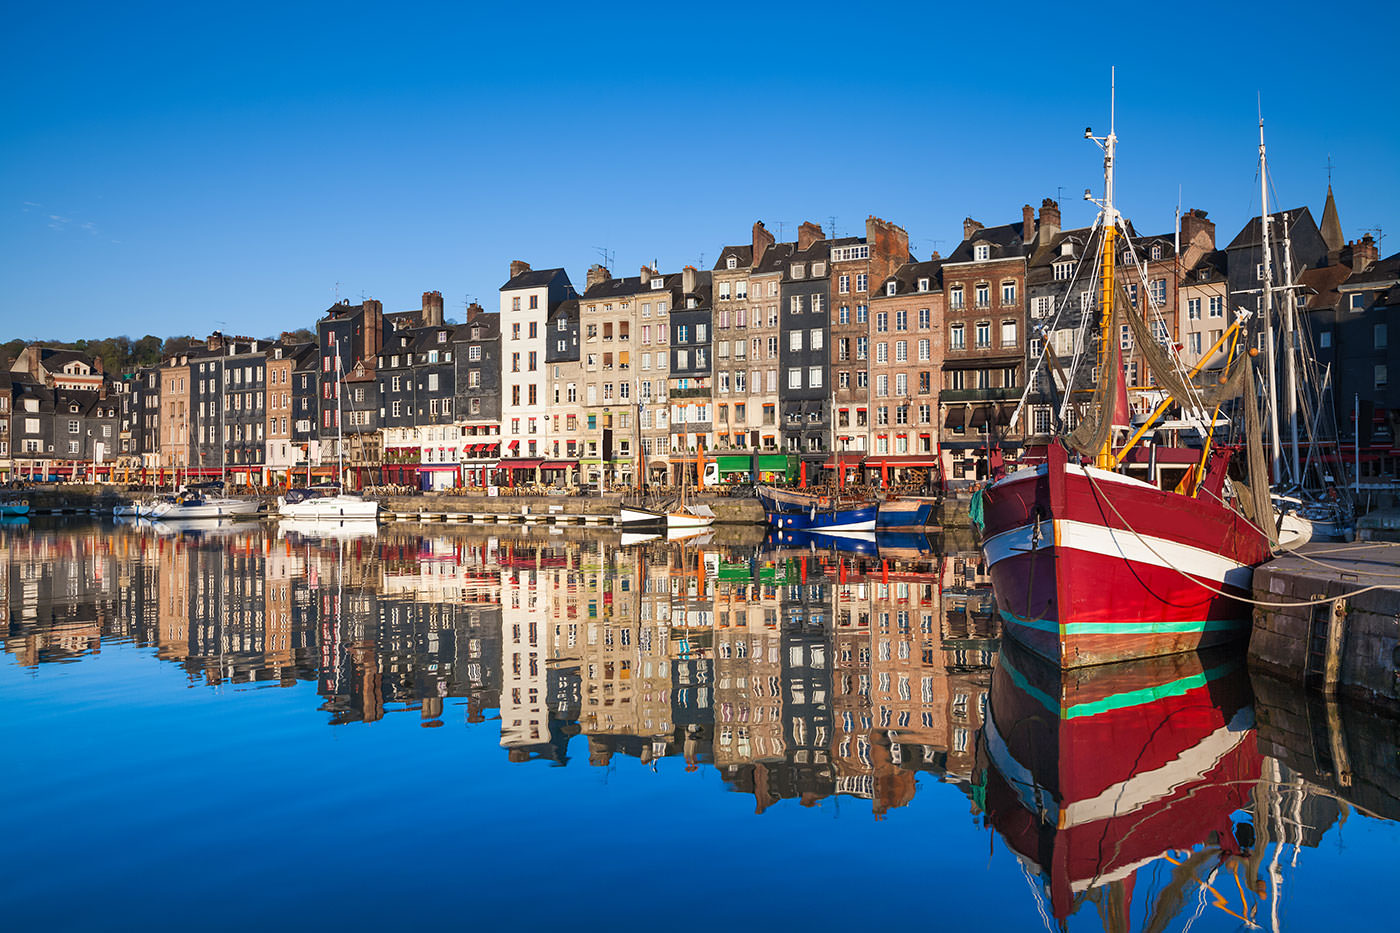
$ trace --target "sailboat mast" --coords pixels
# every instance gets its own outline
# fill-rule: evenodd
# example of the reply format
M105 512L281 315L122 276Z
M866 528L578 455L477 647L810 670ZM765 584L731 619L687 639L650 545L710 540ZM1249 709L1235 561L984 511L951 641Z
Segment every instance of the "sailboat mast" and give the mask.
M1262 313L1266 345L1268 402L1270 423L1271 457L1271 477L1275 484L1281 483L1282 474L1282 456L1278 407L1277 367L1272 314L1272 266L1269 239L1270 220L1267 196L1267 167L1262 114L1259 120L1259 170L1261 197L1261 224L1260 231L1262 255L1261 271L1262 279Z
M1102 217L1103 239L1101 261L1100 334L1098 362L1100 380L1122 378L1121 372L1112 372L1117 355L1111 352L1116 335L1111 333L1115 295L1114 260L1118 218L1114 205L1114 161L1116 149L1116 74L1111 80L1110 132L1101 142L1104 153L1104 199L1102 203ZM1103 469L1113 469L1112 434L1096 454L1095 465Z
M222 492L226 479L226 454L227 436L225 415L228 399L226 368L227 344L221 348L220 365L220 465L221 469L220 478Z
M336 343L336 368L337 376L336 387L337 415L336 419L337 429L337 482L343 485L343 441L341 395L343 388L343 366L338 337Z
M1287 390L1287 413L1289 429L1292 476L1293 481L1301 485L1303 481L1300 461L1299 440L1298 405L1299 392L1298 377L1297 304L1296 292L1290 291L1284 298L1285 357ZM1289 226L1289 217L1286 213L1283 217L1284 230L1283 247L1284 255L1283 259L1285 284L1291 287L1293 283L1291 244L1288 234Z

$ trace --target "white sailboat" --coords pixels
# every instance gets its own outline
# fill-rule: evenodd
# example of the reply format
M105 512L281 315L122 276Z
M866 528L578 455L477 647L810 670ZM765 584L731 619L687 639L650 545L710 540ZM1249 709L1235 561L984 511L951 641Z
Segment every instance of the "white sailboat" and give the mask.
M315 485L305 489L291 489L277 499L278 513L283 518L314 521L377 520L379 505L378 501L346 492L340 482ZM336 349L337 454L338 460L338 475L343 476L343 434L341 428L341 389L343 381L343 368L337 340Z

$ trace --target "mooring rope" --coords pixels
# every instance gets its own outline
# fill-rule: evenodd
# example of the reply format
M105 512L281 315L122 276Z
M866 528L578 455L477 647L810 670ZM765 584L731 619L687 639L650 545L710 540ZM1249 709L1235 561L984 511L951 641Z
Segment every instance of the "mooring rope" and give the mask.
M1145 536L1138 532L1116 507L1111 499L1103 494L1092 474L1086 468L1085 473L1095 491L1130 532L1164 565L1206 590L1221 596L1263 608L1286 608L1319 605L1333 602L1341 598L1352 598L1373 590L1400 590L1400 584L1372 584L1342 595L1315 599L1283 602L1260 600L1230 593L1209 584L1177 566L1156 550Z

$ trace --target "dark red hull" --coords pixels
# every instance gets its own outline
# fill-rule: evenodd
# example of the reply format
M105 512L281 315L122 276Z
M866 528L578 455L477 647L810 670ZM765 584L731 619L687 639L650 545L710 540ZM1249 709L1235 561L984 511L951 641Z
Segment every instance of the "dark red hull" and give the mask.
M1233 509L1208 496L1185 496L1118 475L1068 463L1063 447L1053 446L1046 465L1009 475L984 491L983 549L1007 634L1047 659L1067 668L1190 651L1243 638L1248 632L1249 606L1234 597L1248 595L1252 568L1270 557L1268 538Z

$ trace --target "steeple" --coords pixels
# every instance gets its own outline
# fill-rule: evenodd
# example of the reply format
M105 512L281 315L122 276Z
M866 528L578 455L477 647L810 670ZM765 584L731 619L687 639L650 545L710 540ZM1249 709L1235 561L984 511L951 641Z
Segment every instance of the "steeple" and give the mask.
M1344 247L1345 243L1339 218L1333 195L1332 187L1329 181L1324 210L1322 216L1319 231L1331 255L1335 256Z

